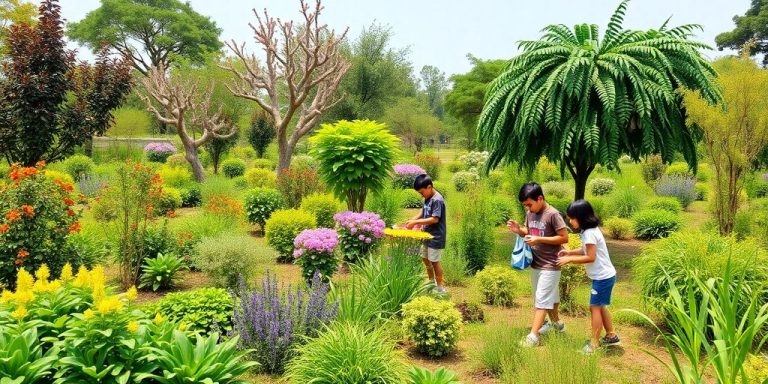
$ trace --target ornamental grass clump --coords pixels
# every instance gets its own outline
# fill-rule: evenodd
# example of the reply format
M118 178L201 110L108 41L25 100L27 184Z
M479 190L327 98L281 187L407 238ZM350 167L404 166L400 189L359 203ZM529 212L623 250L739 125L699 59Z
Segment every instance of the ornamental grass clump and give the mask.
M260 288L249 289L243 280L234 294L236 303L233 320L235 332L240 338L240 348L254 349L253 356L261 365L263 372L273 374L283 374L286 365L296 354L296 347L310 338L316 337L326 325L336 318L338 305L328 300L329 285L323 283L317 275L309 288L279 285L275 275L268 272L262 282Z
M334 229L322 228L321 229L307 230L302 231L294 240L294 245L295 249L293 255L296 259L296 263L300 265L302 269L302 275L307 283L312 283L315 274L318 274L321 280L325 282L329 282L332 276L337 270L339 261L335 253L336 248L339 242L338 235Z
M414 184L415 178L420 175L427 173L424 169L417 165L413 164L398 164L393 167L393 185L398 188L405 189L412 189Z
M461 314L450 301L437 300L430 297L423 296L417 298L403 306L403 330L415 344L419 351L431 357L439 357L448 354L457 347L462 321Z
M341 251L344 261L350 263L354 263L368 255L377 248L384 234L385 224L378 214L367 212L356 213L358 212L344 211L333 216L336 223L336 229L339 236Z
M144 151L146 156L149 161L153 162L164 163L169 157L177 152L177 148L173 144L167 143L160 143L154 142L148 144L144 147Z

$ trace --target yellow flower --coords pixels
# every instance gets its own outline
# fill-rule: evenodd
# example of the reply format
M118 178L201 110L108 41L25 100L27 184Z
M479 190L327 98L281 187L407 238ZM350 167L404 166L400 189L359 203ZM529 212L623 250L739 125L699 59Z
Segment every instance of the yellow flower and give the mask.
M16 291L19 292L31 291L33 287L34 283L34 279L30 273L24 269L20 269L17 274L17 287Z
M75 287L87 287L89 286L90 278L90 274L86 267L84 266L80 266L77 273L74 283Z
M182 322L178 325L178 330L181 331L186 331L187 327L186 323Z
M7 290L3 290L2 294L0 294L0 303L8 303L14 300L14 293L11 291Z
M121 310L124 304L119 299L117 296L111 296L102 300L96 304L97 309L98 313L107 314L111 312Z
M413 230L403 229L397 229L385 228L384 232L386 236L396 238L403 238L417 240L428 240L432 238L432 236L426 232Z
M23 320L26 316L28 313L27 309L23 306L20 306L10 315L14 318L18 320Z
M89 309L88 309L84 311L83 316L86 321L90 320L95 316L95 312L93 310Z
M138 294L137 290L135 286L133 286L127 290L126 294L125 294L127 299L130 301L134 301L137 299L138 295Z
M47 283L50 276L50 271L46 264L42 264L39 268L35 274L37 281L41 281L44 283L42 284Z
M23 291L17 291L15 295L15 299L18 304L23 305L33 301L34 299L34 295L31 290L27 290Z
M70 263L66 263L62 269L60 278L64 283L68 282L73 279L73 271L72 267Z
M153 320L153 323L158 326L162 324L164 322L164 318L162 317L160 313L157 313Z
M136 333L138 331L139 327L139 323L136 321L130 321L127 325L127 330L132 333Z

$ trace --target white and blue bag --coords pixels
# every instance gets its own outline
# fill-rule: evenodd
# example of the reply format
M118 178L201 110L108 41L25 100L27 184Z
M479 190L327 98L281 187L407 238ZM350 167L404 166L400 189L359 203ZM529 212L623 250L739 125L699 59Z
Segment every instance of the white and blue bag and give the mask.
M516 235L516 241L511 256L511 265L513 269L519 270L523 270L527 268L531 265L533 258L532 250L530 246L526 244L523 238Z

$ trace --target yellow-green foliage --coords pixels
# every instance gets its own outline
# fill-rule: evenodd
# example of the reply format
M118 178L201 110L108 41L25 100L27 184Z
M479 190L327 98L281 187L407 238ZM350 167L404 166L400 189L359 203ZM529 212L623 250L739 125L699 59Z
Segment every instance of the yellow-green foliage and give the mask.
M627 239L631 237L633 232L633 225L632 220L615 217L607 219L604 223L603 228L610 238L618 240L623 240Z
M190 170L186 168L168 166L164 165L158 168L157 172L162 179L165 185L176 187L182 187L192 182L192 174Z
M311 229L316 227L316 219L314 215L302 210L290 209L274 211L266 222L265 227L265 234L268 244L279 253L278 258L280 262L288 262L293 259L294 243L295 237L301 232L306 229Z
M747 374L748 380L745 384L761 384L768 379L768 361L765 356L751 355L748 358L744 368Z
M689 165L684 162L676 162L667 166L665 173L670 176L684 176L689 178L694 176L690 169Z
M569 250L573 250L576 249L581 248L582 244L581 245L581 240L579 235L574 233L570 233L568 236L568 242L566 246Z
M303 198L300 206L303 211L309 212L315 215L318 226L322 228L334 228L335 224L333 217L335 214L344 209L344 205L340 202L331 194L322 194L316 193Z
M492 266L484 269L476 274L476 279L479 285L484 298L484 302L488 304L506 306L511 306L514 301L517 285L513 271L504 267Z
M245 178L249 187L254 188L260 187L271 188L276 188L276 175L274 171L266 169L260 168L253 168L246 171Z
M248 146L237 146L231 150L231 157L241 159L253 159L257 157L256 151L252 147Z
M559 288L563 309L570 312L574 309L575 302L573 296L573 292L577 286L587 280L586 270L583 265L576 265L570 264L561 268L561 277L559 281ZM580 249L582 246L580 235L571 233L569 236L569 242L565 245L568 250Z
M175 188L171 187L165 187L162 189L162 193L158 202L157 211L158 214L164 214L182 207L182 198L181 191Z
M52 170L45 170L44 173L47 178L54 180L59 180L66 183L70 184L74 184L74 180L72 176L66 173Z
M114 124L107 130L107 135L113 137L138 137L146 135L150 133L151 120L149 114L145 110L134 108L127 107L118 109L113 112L114 120Z
M402 306L403 320L403 330L415 344L419 351L433 357L439 357L447 354L455 348L458 342L462 320L460 312L456 310L452 302L443 300L437 300L430 297L421 296Z

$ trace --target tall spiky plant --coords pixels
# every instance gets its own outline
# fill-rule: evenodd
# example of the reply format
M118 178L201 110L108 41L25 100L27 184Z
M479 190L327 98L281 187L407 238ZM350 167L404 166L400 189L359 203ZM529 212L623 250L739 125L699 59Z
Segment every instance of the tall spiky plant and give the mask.
M692 24L669 29L666 22L657 30L640 31L623 29L623 19L629 2L625 0L617 8L601 41L597 25L579 24L572 30L563 25L551 25L543 29L544 34L541 40L520 42L523 53L511 60L505 70L490 84L478 128L478 135L490 151L489 167L495 166L504 160L517 162L522 167L533 168L542 156L558 162L563 173L568 170L576 182L575 199L583 198L587 180L597 164L618 168L618 159L624 153L636 160L645 155L660 153L664 160L671 162L675 151L681 151L691 167L696 165L695 143L699 135L696 127L686 127L679 88L697 90L711 103L719 102L721 96L713 81L716 72L698 51L710 47L691 40L692 32L702 27Z

